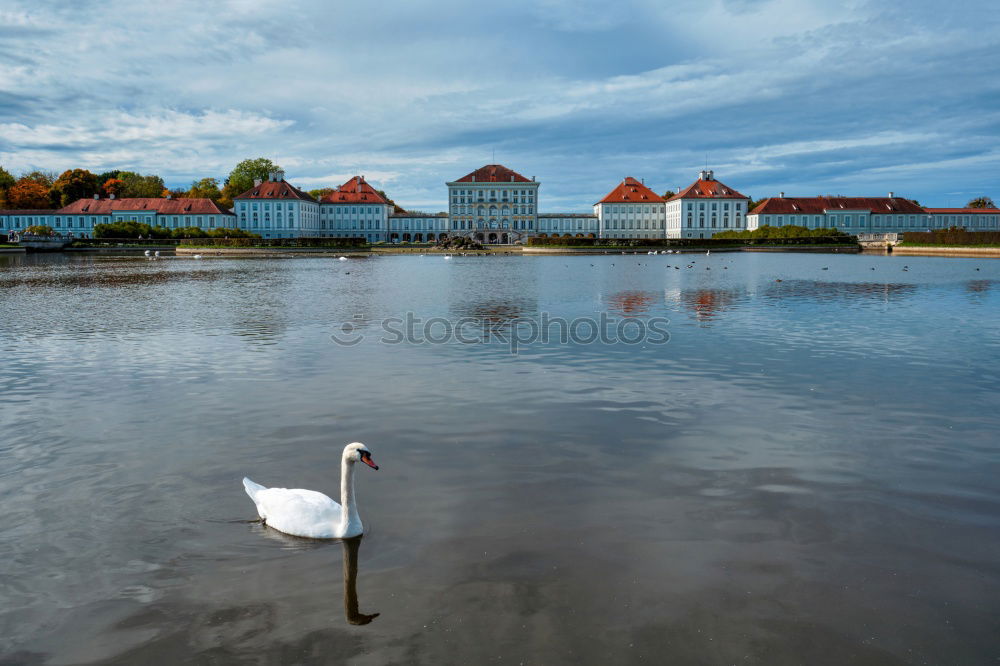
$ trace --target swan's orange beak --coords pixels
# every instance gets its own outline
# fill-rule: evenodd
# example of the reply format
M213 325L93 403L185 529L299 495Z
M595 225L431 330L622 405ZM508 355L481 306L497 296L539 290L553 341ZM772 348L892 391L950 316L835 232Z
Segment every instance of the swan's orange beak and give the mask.
M365 453L366 454L362 454L361 459L365 464L374 469L377 470L380 468L374 463L369 454Z

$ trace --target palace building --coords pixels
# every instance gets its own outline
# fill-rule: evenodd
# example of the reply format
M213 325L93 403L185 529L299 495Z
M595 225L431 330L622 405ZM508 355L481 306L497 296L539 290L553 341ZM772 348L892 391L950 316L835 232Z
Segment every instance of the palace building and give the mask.
M836 228L847 233L893 233L940 228L931 226L934 221L928 211L908 199L897 197L891 191L888 197L785 197L783 192L777 197L769 198L757 205L748 216L748 229L753 230L763 226L779 227L793 225L811 228Z
M227 211L207 198L84 198L58 210L0 210L0 233L18 232L34 225L46 225L61 233L89 236L97 224L132 220L166 228L239 229L273 239L303 237L362 238L369 242L432 242L455 236L465 236L485 244L519 244L534 236L591 237L616 239L709 238L718 232L752 230L765 226L795 225L810 228L836 228L849 233L889 233L957 227L973 231L1000 229L1000 211L994 209L924 208L891 192L886 197L771 197L748 211L749 198L714 178L714 171L704 169L694 183L667 197L660 196L640 179L626 177L593 206L593 213L539 213L540 183L502 165L491 163L447 183L448 211L439 213L406 212L396 206L361 175L350 178L317 201L313 196L288 183L280 169L255 182L252 188L234 198L233 211Z
M135 221L170 229L195 227L207 230L219 228L235 228L235 215L206 198L117 198L113 195L103 199L94 194L94 198L82 198L58 210L0 211L0 232L20 232L33 225L45 225L62 234L71 233L75 236L84 237L91 236L96 225L127 221Z
M667 238L711 238L713 234L724 231L741 231L746 229L749 198L715 179L713 170L705 170L700 173L699 179L668 199L665 205Z
M537 208L539 184L533 177L529 179L503 165L486 165L454 181L447 182L451 234L469 236L480 242L506 244L523 240L537 232Z
M602 238L665 238L664 213L665 200L650 189L643 182L631 177L627 177L594 206L594 213L598 220L598 235Z

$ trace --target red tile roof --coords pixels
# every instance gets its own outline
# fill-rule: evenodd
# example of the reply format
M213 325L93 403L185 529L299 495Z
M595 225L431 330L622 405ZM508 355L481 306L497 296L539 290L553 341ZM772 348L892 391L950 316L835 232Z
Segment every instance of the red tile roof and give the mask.
M882 214L898 214L924 213L924 209L905 198L899 197L809 197L802 198L789 197L774 197L765 200L754 208L749 214L820 214L842 210L855 211L859 210Z
M98 214L109 215L113 212L131 211L178 215L184 214L233 215L208 198L139 198L105 199L82 198L55 212L62 214Z
M308 194L291 185L284 180L276 181L267 180L234 198L235 199L259 199L280 200L297 199L306 201L315 202L314 198Z
M927 213L936 214L993 214L995 215L1000 214L1000 209L990 208L925 208Z
M346 204L368 203L373 204L388 204L387 200L380 195L362 176L355 176L334 191L320 198L321 203Z
M639 181L631 177L626 177L623 181L602 199L598 203L663 203L664 199L658 195Z
M714 179L699 179L686 188L666 200L671 201L676 199L695 198L729 198L748 199L750 198Z
M506 167L501 165L486 165L453 182L534 182L529 179Z

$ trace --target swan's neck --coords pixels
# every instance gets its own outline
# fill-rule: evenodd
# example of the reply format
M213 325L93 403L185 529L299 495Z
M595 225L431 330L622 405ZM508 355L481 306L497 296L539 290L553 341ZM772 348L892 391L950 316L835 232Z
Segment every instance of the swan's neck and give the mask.
M345 458L342 462L341 489L341 503L342 511L341 526L344 536L361 534L362 526L355 499L354 486L354 465Z

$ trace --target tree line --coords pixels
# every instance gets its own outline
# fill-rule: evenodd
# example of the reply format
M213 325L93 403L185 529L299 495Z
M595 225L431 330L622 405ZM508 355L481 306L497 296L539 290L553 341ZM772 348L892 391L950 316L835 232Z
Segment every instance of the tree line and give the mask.
M208 198L227 210L233 207L233 198L252 188L256 179L266 180L269 174L281 168L267 158L241 160L221 183L218 178L208 177L192 182L189 188L168 189L160 175L121 170L111 170L96 174L86 169L69 169L60 174L38 170L24 173L16 178L0 165L0 209L56 209L67 205L81 198L92 198L95 194L105 198L113 194L117 198L156 198L175 197Z

